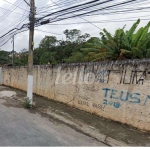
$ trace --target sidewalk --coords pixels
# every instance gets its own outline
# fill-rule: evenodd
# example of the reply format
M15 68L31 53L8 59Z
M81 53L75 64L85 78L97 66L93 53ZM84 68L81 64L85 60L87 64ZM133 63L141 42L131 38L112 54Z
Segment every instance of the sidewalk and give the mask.
M49 117L64 123L79 132L81 132L94 138L110 146L150 146L150 133L140 131L132 127L116 122L90 114L75 108L70 107L66 105L65 104L50 100L47 99L36 95L34 95L34 100L36 108L35 109L43 113ZM16 96L11 99L17 99L15 100L23 101L26 96L26 92L21 91L19 90L4 86L0 86L0 91L14 91L18 94Z

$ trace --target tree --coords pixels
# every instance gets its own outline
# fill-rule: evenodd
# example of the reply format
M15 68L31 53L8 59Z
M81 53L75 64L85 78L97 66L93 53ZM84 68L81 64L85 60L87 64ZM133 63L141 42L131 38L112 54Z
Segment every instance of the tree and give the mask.
M66 41L70 41L71 43L75 42L73 43L81 43L86 41L86 39L90 37L90 35L86 33L83 35L81 35L81 31L76 29L69 30L67 29L63 32L66 36Z
M52 52L53 48L57 45L57 38L54 36L45 36L40 43L39 48L42 49L46 51L47 50L51 50Z
M57 63L55 59L55 53L56 55L55 49L57 46L58 42L56 37L54 36L45 36L41 41L39 45L39 47L34 50L34 64L49 64L47 63L55 64Z
M85 44L87 45L86 49L83 50L88 51L90 52L87 54L91 56L91 61L95 61L108 59L111 60L123 59L144 58L150 58L150 32L149 34L150 21L145 27L141 27L137 32L135 32L140 22L140 19L138 19L132 26L129 30L125 31L124 32L125 26L121 29L117 29L114 35L112 35L105 29L103 29L103 32L100 32L100 36L101 36L100 40L96 39L90 43ZM96 43L97 40L97 45ZM91 48L92 46L92 50Z
M9 52L1 50L0 53L0 65L12 63L12 58L10 56L11 52Z
M82 35L80 30L74 29L70 30L66 29L63 33L67 36L65 41L61 40L56 40L58 39L54 36L45 36L41 41L39 45L34 51L34 64L38 65L38 64L42 65L50 63L51 64L65 63L78 62L86 62L106 60L115 60L143 58L150 58L150 31L149 33L150 22L144 27L142 27L137 30L137 28L140 23L140 19L138 19L131 27L129 30L125 30L126 25L121 28L117 29L113 35L108 31L104 28L102 32L100 32L100 38L96 37L91 37L90 39L90 35L86 33ZM20 60L17 60L19 65L20 64L25 64L27 61L27 57L20 57Z

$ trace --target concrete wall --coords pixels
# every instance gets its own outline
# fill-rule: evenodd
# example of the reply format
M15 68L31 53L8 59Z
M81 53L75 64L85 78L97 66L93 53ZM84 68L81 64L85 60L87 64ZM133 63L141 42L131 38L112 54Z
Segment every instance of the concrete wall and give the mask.
M33 91L37 94L46 97L50 99L59 101L75 107L85 111L117 121L131 125L140 129L148 130L150 131L150 70L150 60L145 60L137 61L139 60L133 61L104 62L94 63L87 63L50 66L34 66L34 87ZM23 67L16 67L14 68L3 68L3 77L2 81L3 85L14 87L23 90L27 90L27 68Z

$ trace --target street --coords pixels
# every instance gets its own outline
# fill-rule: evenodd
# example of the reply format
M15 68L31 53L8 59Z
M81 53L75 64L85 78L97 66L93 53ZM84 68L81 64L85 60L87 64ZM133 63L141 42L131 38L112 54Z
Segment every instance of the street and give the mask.
M0 146L106 146L106 145L91 138L83 134L78 132L63 124L38 113L35 111L30 111L21 106L17 101L11 102L11 100L5 100L1 97L0 102Z

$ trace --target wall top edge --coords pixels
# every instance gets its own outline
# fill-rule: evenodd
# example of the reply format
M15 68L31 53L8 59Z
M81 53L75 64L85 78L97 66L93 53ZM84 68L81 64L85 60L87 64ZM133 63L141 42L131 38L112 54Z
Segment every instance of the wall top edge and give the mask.
M141 65L143 64L150 65L150 59L135 59L133 60L127 59L125 60L109 61L104 61L94 62L90 62L74 63L65 63L54 65L34 65L35 68L49 67L53 68L55 67L62 66L66 67L69 66L67 67L72 66L77 66L92 65L101 65L105 66L112 65ZM10 66L5 66L2 68L28 68L28 66L12 66L14 67Z

